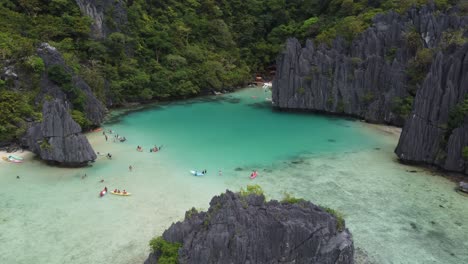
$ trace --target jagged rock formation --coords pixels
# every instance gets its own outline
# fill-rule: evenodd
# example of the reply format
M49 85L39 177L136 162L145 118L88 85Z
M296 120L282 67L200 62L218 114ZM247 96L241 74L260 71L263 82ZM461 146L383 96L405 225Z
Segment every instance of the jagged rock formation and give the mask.
M63 101L71 101L68 94L57 84L52 81L48 76L47 69L55 65L59 65L68 73L72 75L72 85L80 90L84 93L85 98L83 107L83 111L87 119L91 121L93 125L99 126L103 121L107 110L103 104L96 98L88 84L79 76L75 74L71 68L67 66L58 50L47 43L42 43L37 51L38 55L43 59L46 69L41 78L41 84L40 82L41 91L36 98L36 101L39 105L48 96L60 99Z
M123 25L127 24L127 18L126 5L124 1L120 0L103 0L99 1L91 0L76 0L77 5L79 6L82 13L92 18L93 19L93 23L91 27L91 31L94 38L99 39L104 38L113 32L118 32L122 30Z
M459 189L464 192L467 193L468 193L468 182L460 182L459 185Z
M43 109L43 121L33 126L28 130L27 137L27 142L30 149L44 160L53 163L57 163L63 166L80 166L87 165L88 162L95 160L97 156L85 136L81 134L81 128L71 117L68 110L60 99L44 102Z
M282 109L300 109L352 115L373 122L387 123L402 126L408 118L396 151L400 159L405 162L432 164L447 170L468 173L467 161L462 157L462 148L468 145L468 121L466 114L458 124L453 126L450 115L457 105L463 104L468 88L467 44L447 43L445 32L461 34L468 38L468 17L459 16L455 9L442 13L436 11L432 4L419 9L411 8L404 17L393 12L378 15L374 18L372 26L353 40L349 46L341 39L336 39L331 49L323 45L317 47L309 40L303 49L296 39L288 39L285 51L278 57L277 76L273 83L273 106ZM408 36L412 33L416 33L426 49L432 49L433 55L431 67L422 83L410 84L410 77L407 71L410 63L416 55L415 49ZM415 90L413 113L403 115L398 110L399 104L406 98L412 98Z
M277 75L273 83L273 105L278 108L312 110L351 115L366 119L371 122L382 122L403 126L404 118L397 110L397 100L409 96L408 78L406 71L408 63L415 55L416 51L407 38L407 34L415 30L426 48L436 47L440 41L444 31L464 29L468 24L468 17L460 17L452 11L445 13L437 13L434 7L430 5L420 9L412 8L403 16L393 12L378 15L374 18L372 26L353 40L349 46L342 38L336 39L330 49L323 45L317 47L309 39L303 49L297 39L288 39L284 52L277 59Z
M449 49L445 52L438 52L429 72L422 86L418 91L416 96L413 110L404 127L399 143L395 152L402 161L420 163L434 164L447 170L468 173L468 162L462 155L464 146L468 146L468 118L466 114L456 123L454 119L457 105L461 105L468 101L468 43L462 47Z
M335 263L353 263L354 249L351 233L346 229L340 232L337 228L337 219L308 201L295 204L280 203L276 201L265 202L264 196L250 195L245 197L228 191L212 199L208 212L187 212L185 221L176 223L163 233L163 237L166 241L171 242L184 243L179 250L179 263L243 263ZM144 264L153 264L158 263L159 251L151 254Z

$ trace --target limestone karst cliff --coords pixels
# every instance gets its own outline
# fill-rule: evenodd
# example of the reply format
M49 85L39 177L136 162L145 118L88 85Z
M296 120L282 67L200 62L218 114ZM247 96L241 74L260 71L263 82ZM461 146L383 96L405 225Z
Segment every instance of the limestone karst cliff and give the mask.
M64 101L68 101L72 105L71 103L79 98L81 110L92 124L98 126L103 122L105 114L107 110L103 103L96 98L88 84L66 64L60 52L54 47L46 43L42 43L37 50L37 54L41 57L44 62L46 71L42 75L40 85L41 91L36 97L37 104L39 104L47 97L59 98ZM64 75L68 75L70 79L68 83L57 83L59 80L53 80L50 75L50 69L54 67L59 70Z
M373 25L349 43L340 38L336 39L331 47L316 45L309 39L303 48L297 39L289 39L283 52L279 56L277 62L277 76L273 83L273 106L280 109L310 110L330 113L351 115L372 122L392 124L402 126L408 121L404 127L400 143L396 151L401 161L430 164L452 171L466 172L466 161L462 156L462 149L468 144L467 139L468 132L466 118L455 125L449 125L449 116L459 104L463 104L466 95L468 70L466 66L466 39L468 35L468 16L460 16L456 8L443 12L437 11L432 4L421 8L412 8L402 15L392 12L377 15L373 20Z
M91 28L92 36L97 39L101 39L107 37L111 32L121 31L121 27L127 23L127 17L126 6L124 2L120 0L106 0L102 1L88 0L75 0L81 11L85 15L89 16L93 21Z
M337 264L354 263L354 247L351 233L344 227L344 223L338 224L339 220L319 207L307 201L301 201L297 203L292 203L273 201L265 202L265 196L252 194L247 196L228 191L219 196L215 196L210 203L210 209L206 212L187 211L185 220L174 224L164 232L163 239L169 242L183 244L179 251L178 263L243 263L310 263ZM161 256L161 252L153 252L144 264L156 264Z
M43 121L34 125L28 130L27 137L27 142L31 151L39 155L41 159L48 162L65 166L83 166L88 164L88 162L95 160L97 156L85 136L81 134L81 128L71 117L66 106L62 100L58 99L43 102Z

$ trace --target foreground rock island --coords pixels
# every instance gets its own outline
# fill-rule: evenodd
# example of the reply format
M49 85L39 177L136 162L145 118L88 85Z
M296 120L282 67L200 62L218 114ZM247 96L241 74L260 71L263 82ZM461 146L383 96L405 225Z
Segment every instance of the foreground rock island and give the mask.
M322 208L302 199L290 198L280 202L273 200L266 203L264 194L258 193L234 193L229 191L211 199L209 212L198 212L194 209L186 212L185 220L174 224L164 232L162 238L158 238L161 242L180 246L177 259L178 263L326 263L342 264L347 263L354 263L354 247L351 233L345 227L343 219L330 214L334 210ZM169 257L161 245L153 246L154 239L151 243L153 247L153 251L145 262L147 264L166 263Z

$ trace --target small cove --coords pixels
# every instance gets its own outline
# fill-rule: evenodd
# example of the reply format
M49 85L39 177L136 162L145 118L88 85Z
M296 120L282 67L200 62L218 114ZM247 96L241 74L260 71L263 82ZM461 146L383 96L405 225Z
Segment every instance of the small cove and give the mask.
M310 114L285 113L272 111L264 97L271 97L260 89L245 89L232 94L162 104L123 115L104 125L105 129L111 129L129 139L124 143L113 143L111 134L107 143L101 133L90 133L88 137L96 151L114 154L111 161L101 156L91 167L79 169L51 168L32 158L22 165L0 163L0 184L6 189L0 195L0 263L102 263L111 261L115 263L142 263L148 253L148 242L153 236L158 235L175 221L183 219L184 212L192 207L206 209L211 197L227 189L238 190L248 184L260 184L269 198L280 199L284 192L308 199L315 203L335 208L343 213L355 240L355 246L375 263L468 263L466 217L468 213L466 198L454 192L454 183L426 172L422 169L401 165L395 161L393 150L397 142L395 137L373 129L359 122ZM96 197L103 186L128 190L134 194L130 198L107 195L101 199ZM202 177L192 177L188 171L193 169L208 169L208 174ZM163 146L161 153L148 153L153 145ZM253 169L259 170L259 177L251 181L248 176ZM136 145L144 147L144 152L135 152ZM127 171L130 164L135 168L132 172ZM85 173L89 175L84 180L80 177Z

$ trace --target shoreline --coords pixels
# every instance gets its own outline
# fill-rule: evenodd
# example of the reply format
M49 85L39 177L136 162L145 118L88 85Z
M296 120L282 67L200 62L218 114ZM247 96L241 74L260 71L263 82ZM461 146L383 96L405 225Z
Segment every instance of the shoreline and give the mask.
M3 157L5 156L6 157L10 155L20 156L21 157L25 159L29 159L30 158L35 154L29 150L24 149L21 151L8 152L5 150L0 150L0 156Z
M394 137L398 140L400 137L402 132L402 128L400 127L395 126L391 125L381 124L370 123L363 121L361 121L362 125L369 128L386 134L390 136Z

